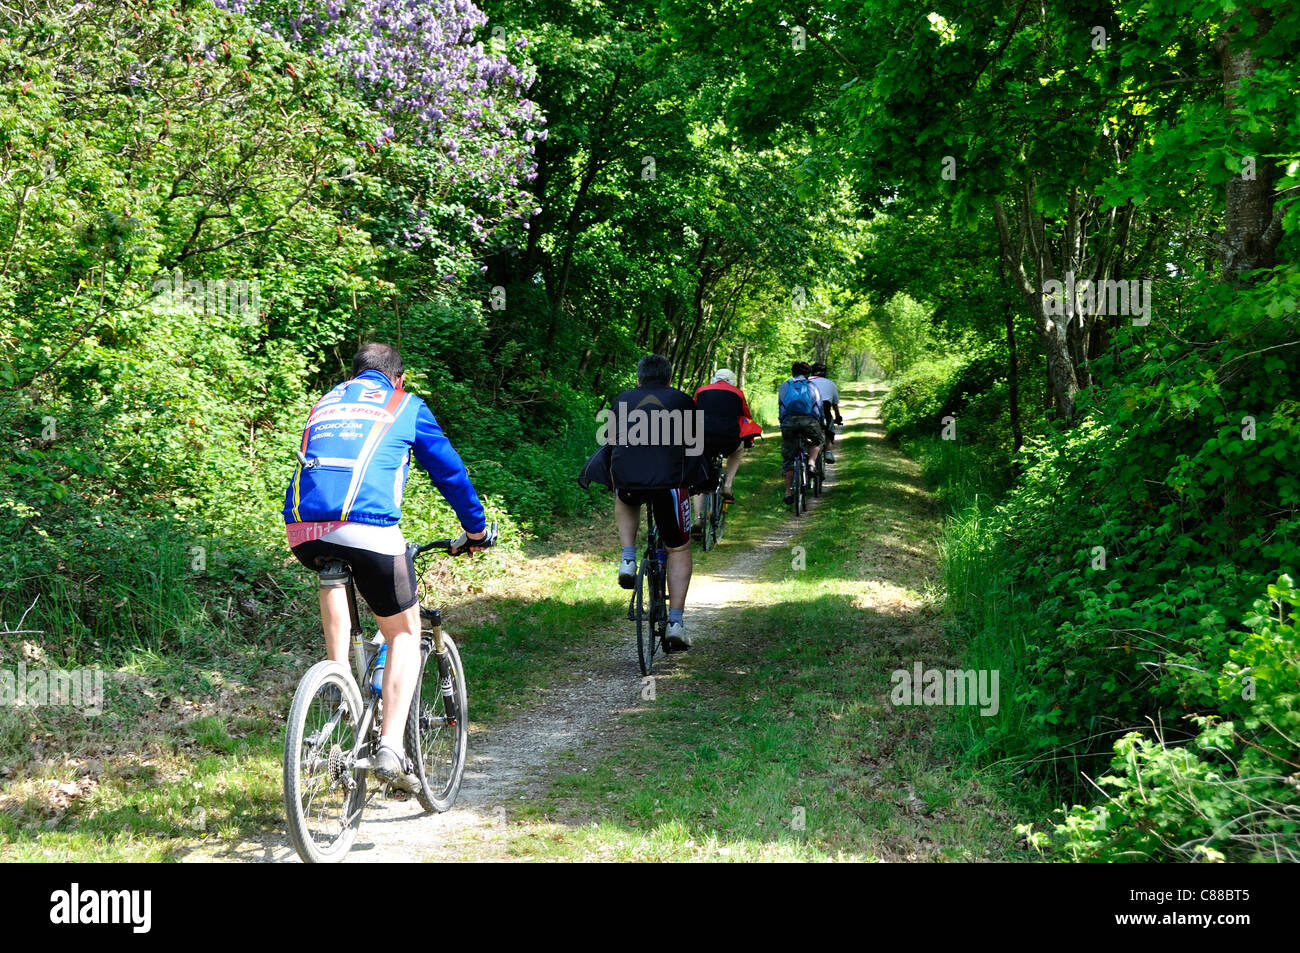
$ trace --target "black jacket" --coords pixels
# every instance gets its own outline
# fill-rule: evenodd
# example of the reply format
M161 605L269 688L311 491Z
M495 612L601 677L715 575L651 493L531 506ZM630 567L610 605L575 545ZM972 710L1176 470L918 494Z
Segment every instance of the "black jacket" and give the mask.
M637 490L653 490L695 486L705 481L707 466L703 453L689 454L687 444L681 440L666 443L661 438L667 435L649 423L653 414L664 411L675 413L679 426L672 431L673 437L684 437L685 418L689 415L691 428L697 423L695 402L685 393L663 384L627 390L614 399L605 426L607 441L585 464L578 478L579 485L585 488L593 482L620 489ZM697 438L695 448L702 450L703 431L691 433ZM639 430L635 428L638 414L644 424Z

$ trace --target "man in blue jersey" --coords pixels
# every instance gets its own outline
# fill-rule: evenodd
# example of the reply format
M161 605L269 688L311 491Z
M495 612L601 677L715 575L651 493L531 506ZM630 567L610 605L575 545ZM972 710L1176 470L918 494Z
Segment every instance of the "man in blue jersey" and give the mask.
M384 780L412 792L420 785L403 748L403 736L420 662L420 624L414 565L399 527L400 505L412 454L454 510L464 531L452 550L479 549L471 544L486 537L486 516L463 463L422 399L403 391L404 367L400 353L384 343L365 344L353 359L352 376L318 400L310 413L298 453L299 464L287 489L283 514L291 550L304 565L317 571L329 560L340 560L349 566L357 588L372 610L388 647L383 679L383 718L380 749L374 756L374 771ZM345 589L322 582L319 596L328 659L347 663L350 621Z
M823 415L821 398L816 386L808 379L812 368L807 362L797 361L792 363L792 377L780 385L778 400L778 413L782 434L782 467L785 489L784 503L789 504L793 501L792 488L794 469L801 439L808 447L808 466L810 473L822 445L823 435L821 423Z

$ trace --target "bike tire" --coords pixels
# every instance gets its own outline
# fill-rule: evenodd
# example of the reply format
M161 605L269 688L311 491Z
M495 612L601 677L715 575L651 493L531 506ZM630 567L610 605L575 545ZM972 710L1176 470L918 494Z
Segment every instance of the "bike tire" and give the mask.
M468 727L467 685L459 651L453 639L444 629L443 638L449 672L450 683L447 687L456 710L454 723L448 724L449 718L447 700L431 634L426 633L421 644L421 668L407 721L404 742L408 754L413 760L422 786L415 796L425 811L446 812L454 804L462 781L467 759Z
M642 561L638 574L635 593L635 611L639 668L643 675L650 675L653 663L653 659L657 646L656 625L652 615L655 599L653 588L654 577L648 570L651 559L647 556ZM651 587L650 602L649 606L644 605L644 597L648 586Z
M701 524L701 543L703 551L709 551L716 542L712 537L712 519L713 503L711 494L705 494L702 499L700 516Z
M313 665L299 682L287 721L283 764L285 809L290 840L302 861L309 863L332 863L344 860L359 830L365 804L366 770L352 770L353 787L349 793L337 758L350 754L356 743L356 731L364 714L361 696L350 670L343 663L325 660ZM332 715L323 690L332 684L339 690L340 715L325 738L313 737L330 724ZM361 758L369 754L365 744L359 750ZM323 742L335 738L327 749L320 748Z
M803 482L805 478L805 468L804 459L801 454L797 459L792 483L794 514L797 517L801 515L804 505Z
M727 511L730 504L724 501L719 506L716 512L715 545L723 538Z
M815 497L820 497L822 493L825 475L824 450L818 456L814 471L814 476L813 489Z

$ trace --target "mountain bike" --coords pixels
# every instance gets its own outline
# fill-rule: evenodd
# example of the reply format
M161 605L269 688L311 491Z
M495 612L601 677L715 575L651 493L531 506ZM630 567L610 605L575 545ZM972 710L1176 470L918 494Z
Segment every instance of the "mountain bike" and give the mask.
M666 577L667 565L667 554L662 544L651 503L647 502L645 506L647 525L647 546L640 565L634 589L629 601L628 619L635 622L639 666L643 675L650 675L655 653L662 644L668 625L668 611Z
M284 796L290 840L301 859L312 864L344 860L358 833L364 810L375 791L366 792L371 756L378 750L383 696L373 686L379 646L372 640L363 641L355 586L350 570L342 561L332 560L320 569L321 587L344 585L349 609L351 670L344 662L325 660L314 664L299 681L288 718L283 762ZM468 733L466 680L456 643L442 625L441 610L420 607L421 643L418 677L406 723L404 746L421 784L414 795L426 811L446 812L456 800L465 769ZM435 550L455 556L470 552L468 546L456 551L450 539L408 548L414 558ZM492 522L483 541L474 541L475 546L491 547L497 541L497 526Z
M715 455L710 464L712 471L716 476L716 481L712 490L701 497L701 533L700 538L704 551L712 549L722 538L726 515L730 503L722 497L722 480L724 460L721 455Z

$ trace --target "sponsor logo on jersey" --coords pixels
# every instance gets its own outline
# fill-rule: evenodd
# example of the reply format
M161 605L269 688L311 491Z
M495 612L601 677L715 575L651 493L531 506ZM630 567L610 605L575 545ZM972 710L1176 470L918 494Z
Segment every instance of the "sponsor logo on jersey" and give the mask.
M323 421L330 420L362 420L377 421L386 424L391 424L395 419L393 414L382 408L353 404L341 404L333 407L319 408L313 412L308 421L309 427Z

